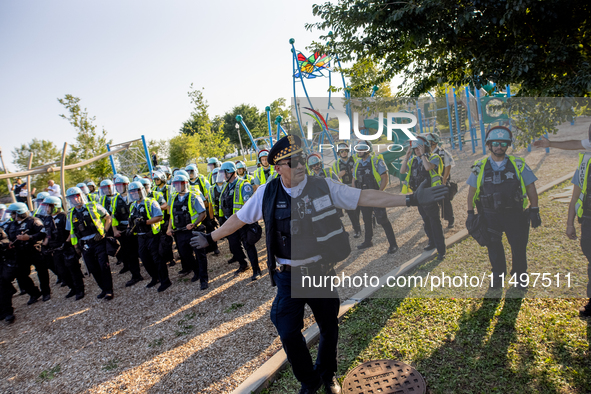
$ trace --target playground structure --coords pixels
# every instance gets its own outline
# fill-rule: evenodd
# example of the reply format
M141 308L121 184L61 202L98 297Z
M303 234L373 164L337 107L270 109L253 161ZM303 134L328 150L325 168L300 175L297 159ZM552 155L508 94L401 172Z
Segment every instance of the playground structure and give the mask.
M337 78L342 85L343 97L336 98L332 97L334 72L332 65L342 68L338 57L317 53L307 56L295 48L295 39L291 38L293 96L292 113L297 121L297 128L302 138L305 153L318 152L327 163L337 159L335 139L339 131L329 126L330 114L331 110L342 110L347 116L353 132L353 121L351 89L347 85L343 74ZM484 155L486 151L483 142L485 134L485 123L488 127L497 122L510 124L509 118L501 112L491 109L496 105L505 101L510 95L510 87L506 86L506 92L501 92L493 83L482 89L471 89L467 87L461 92L453 88L446 90L444 97L429 96L406 100L402 111L416 116L417 124L411 128L415 134L432 133L438 134L443 142L449 142L453 151L458 148L461 152L469 144L474 154L479 144ZM274 142L287 133L281 124L283 118L277 117L272 123L269 107L266 107L267 116L268 136L254 138L240 114L235 119L247 133L253 149L257 152L263 148L271 148ZM401 157L406 153L402 150L381 152L392 175L401 178L400 169ZM311 99L306 84L323 78L328 82L327 97L320 99ZM379 131L386 132L386 122L381 126L375 112L363 120L362 134L373 134ZM408 135L394 130L392 143L404 146L408 143ZM332 157L325 159L325 153L331 151L325 146L332 146ZM379 87L373 87L369 100L371 101ZM399 119L391 119L396 123L404 123ZM304 120L305 115L309 120ZM450 131L441 132L446 129Z
M153 168L145 137L142 134L141 138L125 142L112 145L106 144L107 152L111 152L113 148L116 148L122 146L126 146L129 148L122 150L117 150L117 153L109 156L111 167L114 175L118 173L129 174L138 174L147 173L152 174Z

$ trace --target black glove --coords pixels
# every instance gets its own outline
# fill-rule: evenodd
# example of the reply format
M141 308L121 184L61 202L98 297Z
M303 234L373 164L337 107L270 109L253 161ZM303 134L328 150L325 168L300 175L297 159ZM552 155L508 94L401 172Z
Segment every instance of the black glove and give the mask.
M201 249L205 248L210 245L214 243L213 242L211 235L197 231L192 231L193 235L195 235L195 236L191 238L190 245L195 248L197 249Z
M96 242L98 242L104 238L104 235L102 235L99 233L95 234L95 235L93 239Z
M530 207L530 214L529 212L530 217L531 227L535 228L539 227L542 223L541 218L539 212L539 207Z
M146 222L144 218L139 217L135 219L135 225L139 227L140 226L145 224Z
M424 180L417 189L410 197L410 206L424 205L428 205L442 200L449 194L449 189L444 185L442 185L431 187L428 186L428 181Z

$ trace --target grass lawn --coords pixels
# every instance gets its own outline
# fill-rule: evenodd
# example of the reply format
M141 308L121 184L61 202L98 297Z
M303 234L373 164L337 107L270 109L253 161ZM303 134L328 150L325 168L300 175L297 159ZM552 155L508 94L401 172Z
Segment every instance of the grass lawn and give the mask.
M348 312L340 326L338 374L341 378L362 362L380 359L400 360L415 367L425 378L429 393L591 393L591 364L589 344L591 340L591 320L578 318L578 310L584 300L573 298L547 298L572 296L580 293L586 282L586 260L582 254L578 242L569 241L565 236L567 204L553 202L546 193L540 200L543 227L531 230L528 252L529 272L572 272L573 290L537 286L524 293L514 289L505 289L503 295L485 290L465 293L441 292L437 298L427 297L416 289L398 288L364 301ZM415 269L414 274L460 273L467 270L491 273L485 249L469 238L451 247L445 260L438 264L434 259ZM288 368L265 393L297 393L299 385ZM510 249L506 243L507 258L510 263Z

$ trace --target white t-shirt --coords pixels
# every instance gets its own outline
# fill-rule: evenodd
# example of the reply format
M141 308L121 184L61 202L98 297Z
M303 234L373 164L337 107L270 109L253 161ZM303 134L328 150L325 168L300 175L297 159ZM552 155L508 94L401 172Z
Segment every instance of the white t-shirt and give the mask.
M351 187L329 178L323 178L328 183L331 199L336 207L347 210L353 210L357 207L360 197L361 189ZM256 222L263 219L263 211L262 206L265 188L268 184L266 183L258 188L253 195L236 214L239 220L248 224ZM307 174L303 181L293 188L287 188L281 180L281 185L286 192L290 197L295 198L300 195L307 183ZM292 261L287 259L277 258L277 263L296 266L311 263L319 260L321 256L315 256L305 260Z
M53 196L60 197L61 191L60 185L56 184L52 185L54 186L48 186L48 191L50 196Z
M583 146L584 149L591 150L591 144L590 139L582 139L581 142Z

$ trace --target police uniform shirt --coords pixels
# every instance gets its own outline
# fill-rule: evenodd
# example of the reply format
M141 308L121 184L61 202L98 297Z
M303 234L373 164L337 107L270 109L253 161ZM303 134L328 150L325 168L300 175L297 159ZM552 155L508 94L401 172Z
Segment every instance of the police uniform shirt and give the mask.
M356 209L360 198L361 190L343 184L332 179L324 178L329 186L330 196L336 208L347 210L352 210ZM247 224L253 223L263 219L263 200L266 184L259 188L238 212L236 215L239 220ZM300 195L307 183L307 175L305 175L304 180L294 187L288 189L281 180L281 185L287 194L292 198L296 198ZM291 260L281 258L277 258L277 263L291 265ZM309 263L307 262L301 262L297 265ZM315 261L320 259L319 255Z
M194 192L190 194L191 196L191 202L193 210L197 212L199 214L206 211L204 205L203 200L200 195L195 194ZM183 202L187 197L190 193L185 193L181 195L177 193L174 195L176 196L176 200ZM171 204L171 208L172 210L172 206Z
M149 196L149 197L154 199L160 205L162 205L166 203L166 201L162 192L161 191L158 195L158 198L155 198L154 193L155 192L151 192Z
M521 173L525 187L526 186L533 183L538 179L534 174L527 164L524 162ZM494 161L489 155L488 159L491 163L492 167L494 171L503 171L509 159L506 156L503 161L499 162ZM472 172L471 172L467 181L465 183L477 189L477 184L478 176ZM507 173L508 176L512 173Z
M438 147L431 153L438 155L440 155L443 159L444 167L448 167L449 166L453 167L455 166L455 162L451 154L448 153L445 149Z
M101 220L106 216L109 214L105 208L101 205L97 203L96 206L97 211ZM71 230L70 214L69 213L67 214L66 231L70 232ZM72 208L80 212L84 210L85 212L82 214L86 216L89 215L88 209L84 206L80 208ZM95 234L92 234L81 238L80 240L83 241L89 240L93 238Z
M145 209L145 205L148 205L149 217L152 218L159 216L163 216L163 214L159 204L156 200L152 200L150 204L145 204L145 199L140 202L134 202L130 208L130 212L134 213L134 210L138 210L142 217ZM147 233L142 232L138 232L138 235L143 235Z
M376 168L377 172L381 175L385 173L387 170L387 168L382 158L378 158ZM367 166L370 172L367 174L371 173L371 165L369 162L373 156L369 156L365 159L358 159L360 167L361 166Z

